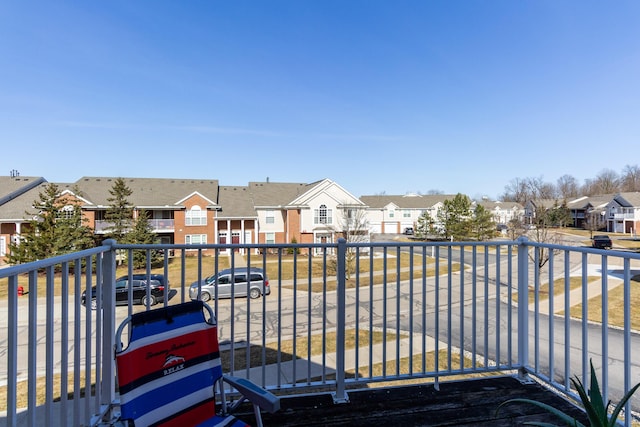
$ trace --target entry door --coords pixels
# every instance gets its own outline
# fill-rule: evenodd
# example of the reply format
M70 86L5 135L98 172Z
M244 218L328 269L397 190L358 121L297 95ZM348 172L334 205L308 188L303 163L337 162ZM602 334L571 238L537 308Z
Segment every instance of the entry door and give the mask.
M316 243L326 244L333 243L332 234L317 234L316 237ZM318 254L322 253L322 248L315 248L315 253ZM333 249L329 248L326 253L331 253Z

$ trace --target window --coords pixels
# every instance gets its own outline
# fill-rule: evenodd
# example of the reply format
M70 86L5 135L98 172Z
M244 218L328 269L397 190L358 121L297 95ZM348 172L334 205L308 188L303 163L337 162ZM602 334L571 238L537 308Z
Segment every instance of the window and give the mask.
M319 208L314 210L314 224L332 224L332 210L327 208L323 203Z
M196 205L186 212L185 223L188 226L207 225L207 215L206 210L204 211L198 206Z
M405 218L409 218L411 217L411 213L410 210L406 209L404 210L403 211L403 217Z
M188 244L206 244L207 242L207 238L206 234L196 234L192 235L185 235L185 243Z
M268 244L275 244L275 233L271 232L267 232L265 236L265 243Z
M57 219L72 219L74 216L74 206L72 205L66 205L57 211Z
M275 215L273 210L267 210L266 213L266 223L269 224L274 224L275 222Z
M234 282L237 283L246 283L247 281L247 279L246 274L236 274L234 277Z
M395 214L395 211L392 209L390 209L388 214L389 218L394 218Z

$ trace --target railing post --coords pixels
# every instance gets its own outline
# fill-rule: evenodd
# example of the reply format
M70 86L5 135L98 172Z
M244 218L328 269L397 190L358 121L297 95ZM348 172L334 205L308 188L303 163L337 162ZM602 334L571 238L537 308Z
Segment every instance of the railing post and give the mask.
M112 406L115 400L115 360L114 356L115 346L115 334L116 330L115 319L115 288L116 266L116 251L114 248L116 241L112 239L108 239L103 242L103 246L109 246L110 250L103 252L102 263L102 278L97 278L97 280L102 280L103 299L102 316L103 314L102 353L102 369L101 400L100 404L102 408L111 408L105 413L110 420L113 416L112 411Z
M517 239L518 247L518 280L517 284L518 290L518 330L517 334L518 340L518 363L520 367L520 376L523 377L529 364L529 309L528 258L528 239L524 236Z
M337 263L337 316L336 320L337 324L336 333L336 390L334 396L334 403L344 403L348 402L348 398L345 388L345 345L346 317L345 313L346 303L346 269L347 243L344 238L338 239Z

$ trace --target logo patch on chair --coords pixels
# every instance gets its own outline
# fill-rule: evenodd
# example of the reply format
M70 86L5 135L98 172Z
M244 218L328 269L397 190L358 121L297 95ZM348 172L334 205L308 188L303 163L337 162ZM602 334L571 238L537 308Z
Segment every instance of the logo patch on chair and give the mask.
M168 354L163 365L164 371L164 376L178 371L184 369L184 364L185 360L184 357L172 354Z

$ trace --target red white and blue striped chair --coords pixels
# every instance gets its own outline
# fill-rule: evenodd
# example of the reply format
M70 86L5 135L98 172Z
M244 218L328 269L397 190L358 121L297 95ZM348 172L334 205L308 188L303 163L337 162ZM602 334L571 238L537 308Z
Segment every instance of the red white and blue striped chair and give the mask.
M272 412L279 410L280 404L278 397L243 378L224 376L221 369L216 320L211 308L200 300L186 303L155 309L134 314L119 326L116 336L116 359L122 421L133 422L135 426L243 426L247 425L228 414L228 409L237 407L240 402L247 400L253 403L257 425L262 426L260 408ZM224 388L221 379L229 384L243 396L231 406L224 401ZM218 383L222 401L222 414L216 415L215 388ZM129 324L129 344L123 350L122 333ZM208 320L205 316L205 308L208 312Z

